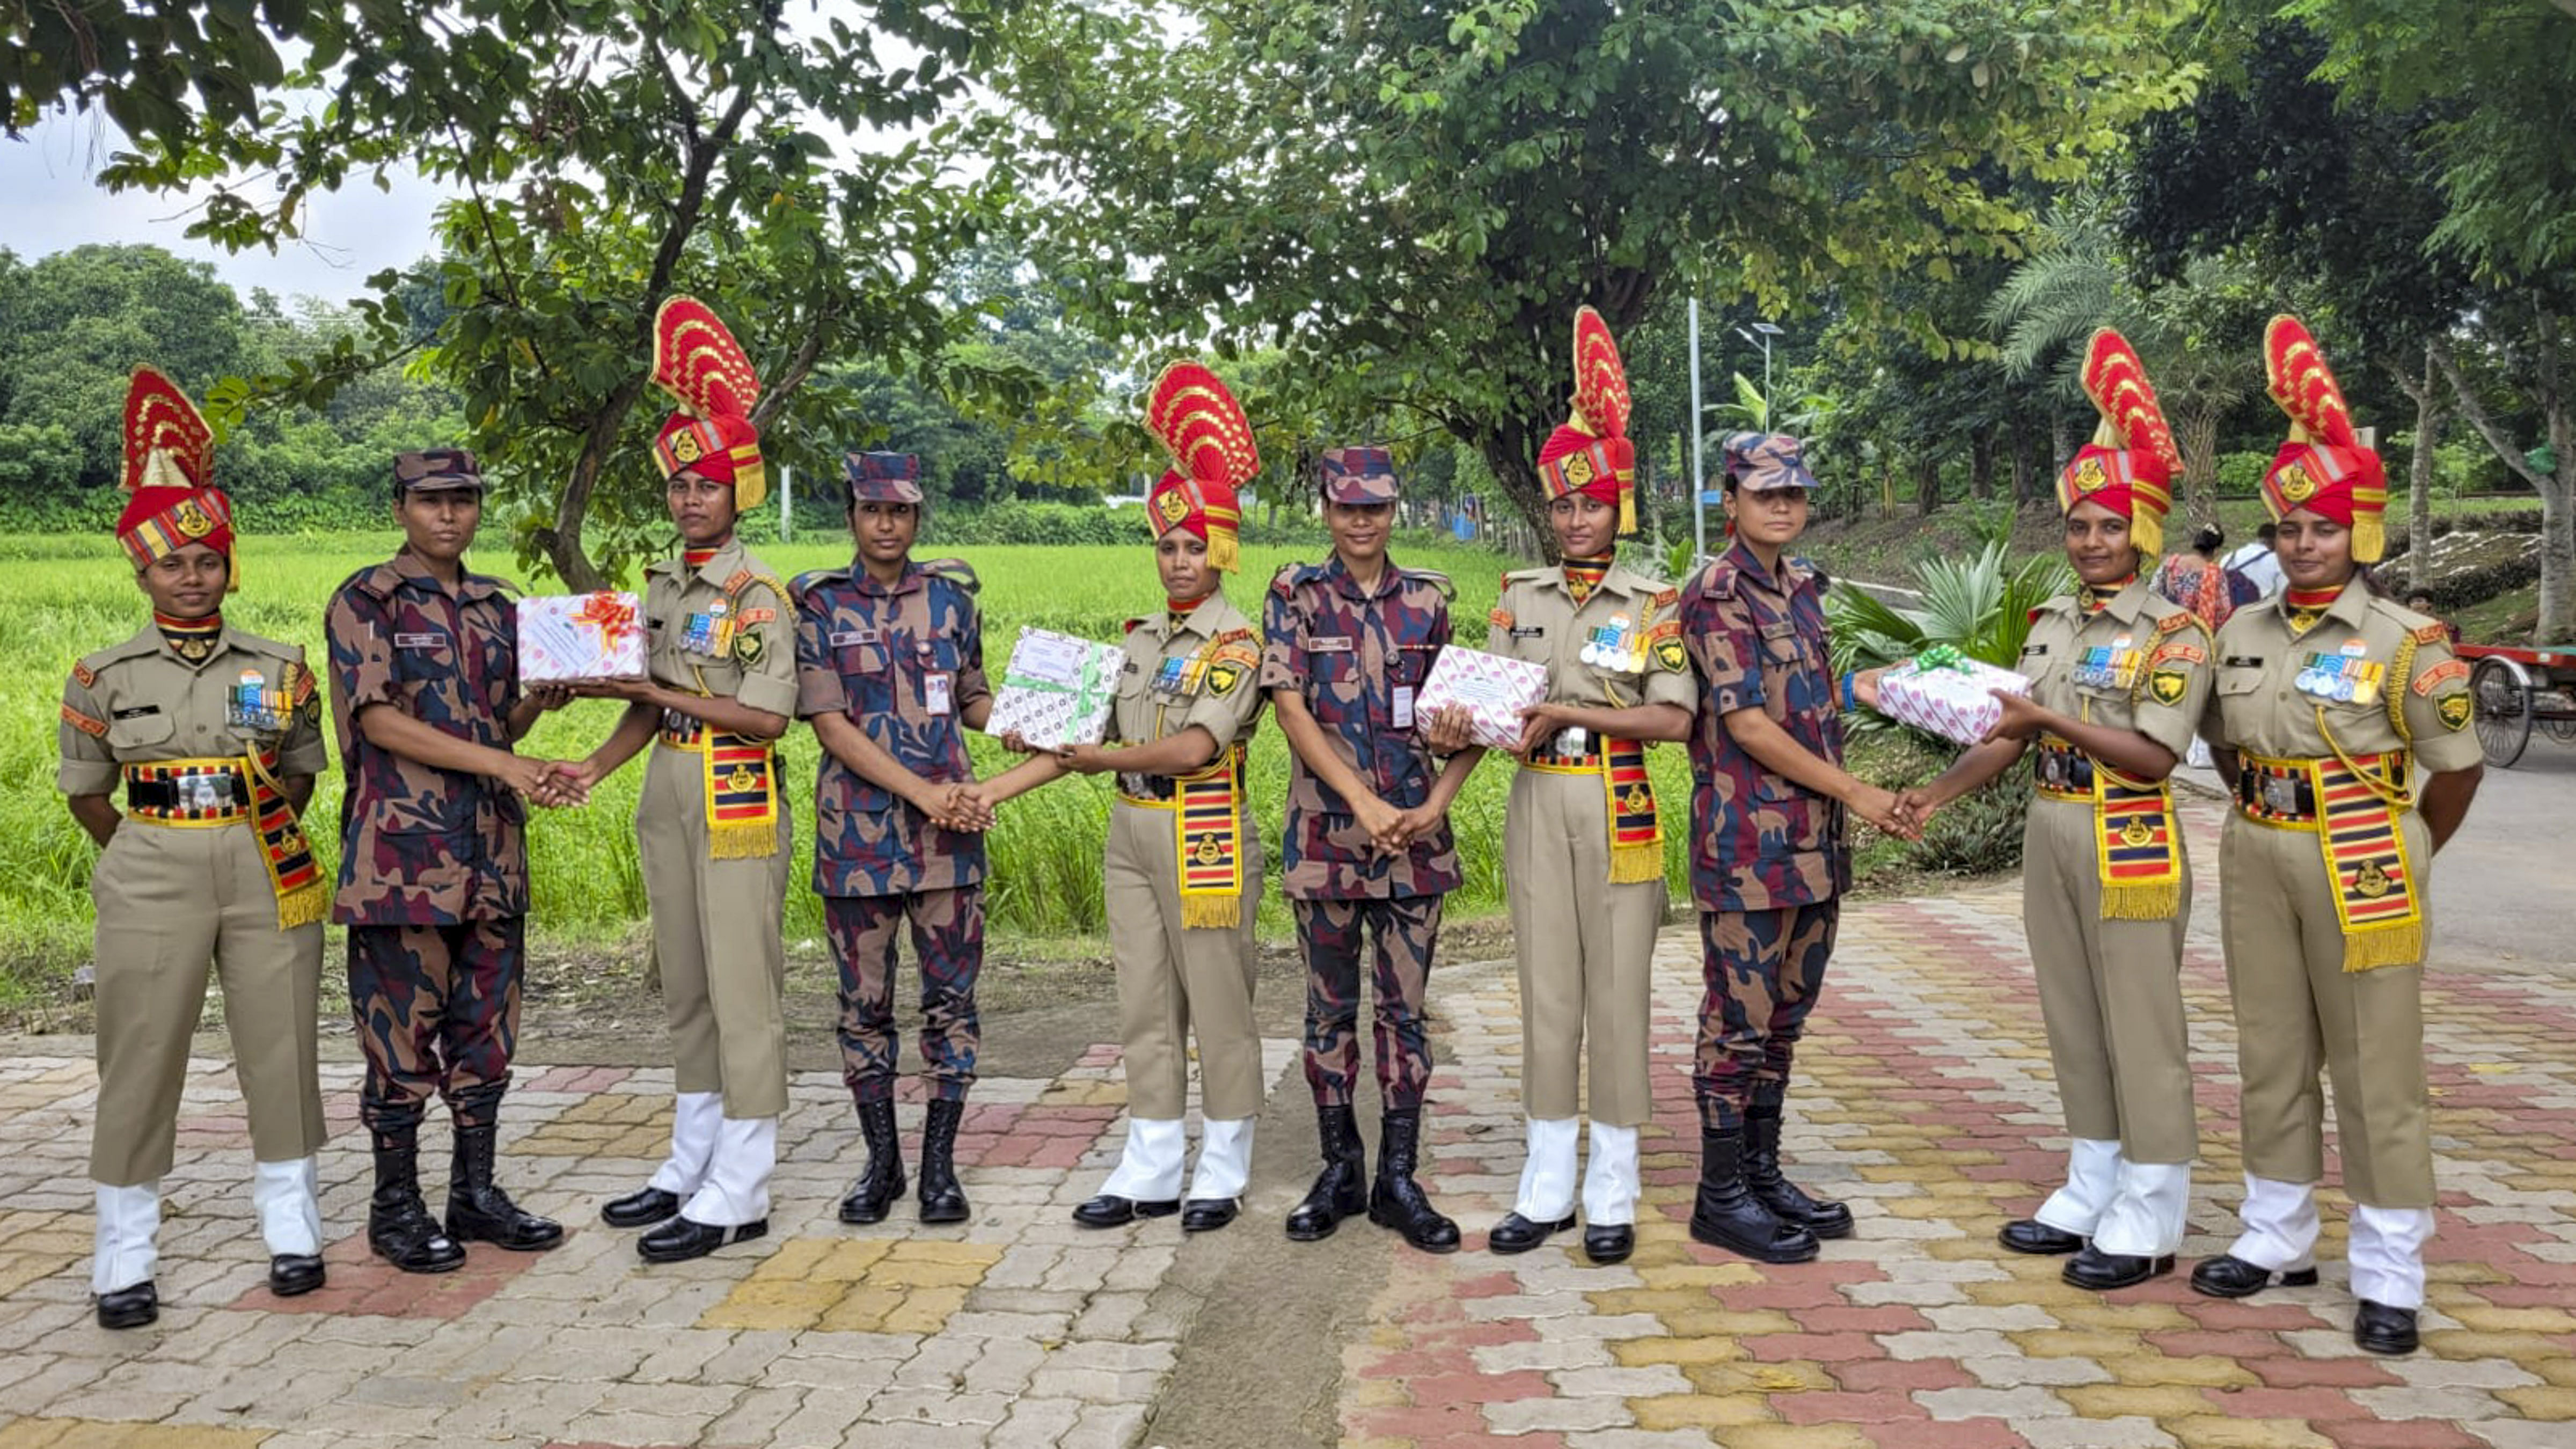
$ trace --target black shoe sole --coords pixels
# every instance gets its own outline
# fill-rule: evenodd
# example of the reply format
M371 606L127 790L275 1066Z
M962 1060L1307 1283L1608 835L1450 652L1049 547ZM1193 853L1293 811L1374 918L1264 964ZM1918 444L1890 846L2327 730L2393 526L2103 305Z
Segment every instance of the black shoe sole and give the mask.
M558 1223L551 1234L531 1239L512 1239L494 1231L469 1227L460 1228L456 1220L450 1219L446 1226L447 1237L458 1243L481 1242L505 1251L520 1252L543 1252L561 1246L567 1235Z
M2063 1256L2080 1251L2088 1240L2079 1235L2068 1234L2061 1243L2026 1245L2007 1236L2003 1230L1997 1233L1997 1244L2009 1251L2028 1256Z
M1284 1228L1285 1236L1292 1241L1303 1242L1321 1241L1334 1235L1342 1218L1338 1217L1323 1222L1320 1226L1310 1226L1292 1222L1287 1223Z
M647 1263L662 1264L690 1261L707 1256L723 1248L765 1237L768 1229L766 1219L752 1223L726 1228L717 1240L704 1247L694 1247L683 1253L657 1252L648 1245L639 1242L639 1254Z
M1819 1255L1820 1246L1812 1242L1804 1247L1783 1251L1766 1247L1758 1250L1745 1244L1727 1238L1705 1228L1696 1218L1689 1225L1690 1235L1694 1240L1755 1261L1778 1265L1796 1264L1814 1260Z
M94 1302L95 1318L101 1329L122 1330L150 1325L158 1320L158 1296L138 1304L127 1304L111 1309L101 1299Z
M1231 1225L1240 1213L1227 1213L1221 1216L1207 1215L1191 1216L1185 1214L1182 1224L1183 1231L1191 1233L1201 1233L1221 1230Z
M467 1257L461 1253L452 1260L416 1264L405 1262L381 1248L371 1244L370 1249L374 1255L403 1272L423 1276L434 1276L462 1269Z
M884 1207L871 1211L860 1209L855 1210L845 1204L837 1211L838 1222L849 1225L871 1225L885 1221L890 1216L891 1202Z
M648 1215L620 1214L608 1206L603 1206L601 1216L603 1223L610 1227L625 1230L651 1227L679 1215L682 1203L675 1199L667 1211L657 1211Z
M1373 1205L1368 1214L1369 1222L1397 1233L1409 1245L1419 1251L1433 1254L1444 1255L1459 1252L1461 1241L1454 1237L1446 1241L1425 1241L1417 1237L1390 1214L1383 1214Z
M327 1274L316 1257L313 1271L309 1274L298 1274L282 1277L273 1267L268 1279L268 1287L273 1296L281 1298L299 1297L326 1286Z
M1515 1255L1533 1250L1543 1245L1556 1233L1570 1230L1575 1226L1576 1218L1570 1215L1560 1220L1550 1221L1524 1220L1537 1230L1534 1236L1525 1240L1504 1242L1489 1232L1488 1247L1491 1252L1502 1255Z
M1131 1200L1124 1216L1113 1218L1083 1216L1078 1207L1069 1217L1077 1226L1097 1230L1107 1230L1130 1225L1138 1221L1173 1216L1181 1211L1180 1199L1147 1202Z
M1613 1248L1598 1248L1588 1235L1583 1244L1584 1256L1595 1265L1610 1265L1626 1261L1633 1253L1634 1244L1633 1235Z
M923 1209L918 1216L918 1222L928 1225L945 1225L969 1222L972 1217L971 1207L960 1207L955 1209Z
M2145 1268L2114 1278L2097 1279L2078 1274L2075 1263L2071 1262L2060 1277L2067 1284L2090 1291L2107 1292L2137 1286L2175 1271L2176 1258L2167 1255L2147 1261Z
M2353 1338L2356 1346L2370 1353L2385 1356L2405 1356L2414 1354L2420 1349L2419 1337L2411 1335L2401 1339L2377 1339L2363 1336L2357 1332Z
M2201 1295L2227 1300L2239 1300L2254 1296L2272 1287L2314 1287L2320 1280L2318 1269L2310 1268L2268 1275L2249 1286L2217 1285L2205 1279L2197 1269L2190 1277L2190 1287Z

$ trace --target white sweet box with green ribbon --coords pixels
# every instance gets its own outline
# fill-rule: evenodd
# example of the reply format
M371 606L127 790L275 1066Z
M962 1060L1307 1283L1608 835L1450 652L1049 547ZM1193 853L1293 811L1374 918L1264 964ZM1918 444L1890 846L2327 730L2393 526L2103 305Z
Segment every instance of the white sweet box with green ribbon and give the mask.
M1124 653L1122 648L1052 631L1024 626L1020 628L986 725L987 733L997 737L1016 732L1031 746L1049 750L1102 742L1106 734Z
M2024 676L1966 657L1951 646L1938 645L1881 675L1878 686L1879 713L1963 745L1977 744L2001 717L2002 707L1994 691L2027 697L2033 684Z

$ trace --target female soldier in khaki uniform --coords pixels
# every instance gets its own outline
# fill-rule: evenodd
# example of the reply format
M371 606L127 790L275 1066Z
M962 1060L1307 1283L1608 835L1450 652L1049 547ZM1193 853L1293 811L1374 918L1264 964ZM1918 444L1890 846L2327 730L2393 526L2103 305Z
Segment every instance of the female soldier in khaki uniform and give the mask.
M2278 316L2266 331L2268 391L2294 425L2262 486L2288 585L2280 596L2239 610L2217 634L2218 682L2202 729L2239 798L2222 836L2223 925L2242 1076L2244 1230L2227 1254L2198 1264L2191 1284L2211 1296L2247 1297L2275 1281L2315 1282L2313 1186L2324 1170L2319 1059L2332 1078L2345 1185L2355 1203L2348 1246L2359 1346L2380 1353L2412 1352L2423 1291L2422 1249L2435 1225L2420 1003L2431 857L2462 823L2482 773L2465 665L2453 657L2444 626L2379 598L2357 569L2382 557L2385 480L2378 457L2355 433L2339 388L2312 338L2295 318Z
M98 1090L90 1165L98 1204L92 1282L99 1325L122 1329L155 1321L159 1181L170 1171L190 1040L201 1015L209 960L219 975L255 1156L252 1198L271 1257L270 1288L283 1297L323 1286L315 1153L325 1140L316 1044L322 920L330 899L298 820L325 759L316 687L301 650L224 624L221 599L237 582L228 498L212 484L212 432L167 377L146 366L134 372L124 413L126 505L117 526L155 620L129 640L80 660L64 688L58 781L75 819L104 850L90 881L96 908ZM112 796L121 777L127 792L122 814Z
M572 776L583 791L653 744L636 825L677 1068L672 1153L643 1189L605 1204L602 1218L616 1228L662 1224L637 1244L647 1261L682 1261L766 1232L778 1121L785 1107L782 914L792 835L774 746L797 708L793 606L785 586L740 545L734 521L764 498L765 472L748 414L759 387L737 343L702 302L675 296L658 314L654 379L680 401L654 448L684 552L647 570L648 679L583 688L630 704L614 732Z
M2166 779L2188 748L2209 689L2208 639L2191 612L2158 596L2139 576L2140 561L2156 559L2178 454L2134 350L2107 328L2091 339L2082 379L2103 418L2102 432L2058 476L2067 555L2084 588L2042 606L2024 646L2020 669L2034 681L2029 699L1998 694L2005 712L1987 739L1931 784L1906 794L1902 806L1918 827L1939 806L1992 780L2038 741L2037 795L2027 814L2024 848L2026 928L2071 1147L2067 1181L2030 1217L2006 1225L2001 1244L2022 1253L2072 1254L2065 1281L2097 1290L2129 1286L2170 1270L2184 1234L2196 1130L2179 973L2191 881Z
M1179 1211L1185 1231L1221 1229L1237 1216L1263 1093L1261 1045L1253 1017L1254 934L1263 865L1258 834L1243 795L1244 759L1260 706L1260 648L1249 619L1219 590L1219 574L1237 568L1238 488L1260 471L1250 427L1220 380L1196 363L1167 368L1150 395L1147 426L1170 449L1180 471L1166 471L1146 503L1168 610L1130 623L1107 742L1036 756L985 787L995 803L1064 774L1116 772L1119 785L1104 856L1106 911L1118 978L1130 1117L1124 1150L1101 1193L1073 1210L1076 1223L1101 1229ZM1194 1030L1199 1044L1205 1130L1196 1170L1182 1195L1188 1036Z
M1662 827L1645 766L1646 742L1687 740L1698 693L1680 637L1678 591L1615 565L1615 536L1633 530L1633 449L1625 434L1629 394L1614 342L1598 314L1586 306L1577 314L1575 416L1548 439L1537 463L1562 564L1505 574L1487 645L1492 652L1549 666L1547 700L1529 710L1506 819L1505 864L1520 980L1527 1153L1513 1209L1490 1231L1489 1246L1500 1254L1526 1251L1573 1224L1578 1090L1589 1044L1590 1159L1583 1183L1584 1252L1596 1263L1628 1258L1639 1191L1638 1131L1653 1113L1648 1069L1651 957L1667 902Z

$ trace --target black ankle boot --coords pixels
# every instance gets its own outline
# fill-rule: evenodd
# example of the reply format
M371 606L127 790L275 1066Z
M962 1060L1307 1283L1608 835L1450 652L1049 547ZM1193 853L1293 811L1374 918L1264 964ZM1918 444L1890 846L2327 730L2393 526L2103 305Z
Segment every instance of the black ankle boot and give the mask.
M930 1224L964 1222L971 1216L971 1209L953 1168L953 1154L956 1135L962 1118L963 1102L941 1098L928 1103L923 1134L919 1181L919 1221Z
M1781 1221L1803 1227L1819 1240L1848 1237L1854 1229L1853 1216L1843 1202L1815 1199L1783 1176L1780 1166L1779 1151L1784 1105L1781 1096L1757 1096L1746 1108L1744 1128L1743 1172L1746 1189Z
M564 1234L558 1222L524 1212L493 1179L497 1126L488 1124L477 1126L456 1125L446 1221L447 1235L458 1242L483 1241L512 1251L539 1251L559 1246Z
M429 1274L454 1270L465 1262L465 1250L444 1232L439 1222L430 1215L420 1193L417 1178L417 1127L377 1129L372 1135L375 1182L367 1223L370 1249L405 1272Z
M891 1098L858 1104L857 1113L868 1156L864 1170L841 1201L838 1216L843 1223L870 1224L886 1219L892 1203L902 1198L908 1186L901 1155L895 1105Z
M1361 1213L1367 1205L1365 1152L1350 1105L1317 1107L1318 1137L1323 1166L1304 1200L1286 1217L1286 1236L1295 1241L1313 1241L1332 1235L1342 1218Z
M1794 1263L1813 1259L1819 1252L1818 1240L1805 1226L1784 1222L1748 1190L1743 1173L1744 1134L1740 1129L1704 1130L1702 1171L1689 1228L1692 1238L1767 1263Z
M1368 1211L1371 1222L1397 1230L1414 1248L1433 1253L1455 1252L1461 1241L1456 1223L1436 1210L1415 1180L1420 1122L1420 1109L1387 1111L1383 1114L1377 1173L1369 1195Z

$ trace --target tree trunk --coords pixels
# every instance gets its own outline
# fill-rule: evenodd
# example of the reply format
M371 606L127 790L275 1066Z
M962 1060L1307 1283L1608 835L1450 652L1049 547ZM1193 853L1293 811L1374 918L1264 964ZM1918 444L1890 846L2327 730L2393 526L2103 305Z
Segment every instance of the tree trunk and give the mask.
M2576 516L2576 401L2567 388L2561 351L2561 318L2544 310L2534 320L2538 365L2528 393L2543 412L2556 467L2542 474L2496 425L2440 342L2427 349L2429 357L2457 397L2462 414L2502 462L2534 488L2542 502L2541 573L2537 622L2533 642L2548 645L2576 642Z
M2218 483L2216 473L2216 443L2220 419L2218 407L2198 407L2185 414L2176 440L2184 458L2184 479L2188 519L2196 526L2217 521Z
M1972 497L1981 502L1992 500L1997 432L1991 427L1976 429L1970 435L1970 480Z
M1941 477L1941 460L1936 457L1928 456L1918 460L1916 471L1917 491L1917 513L1922 516L1931 516L1940 507Z
M1495 428L1452 432L1477 450L1536 543L1533 551L1541 562L1556 562L1552 530L1545 525L1546 499L1536 471L1534 445L1524 424L1508 424Z
M2012 498L2017 507L2028 505L2035 497L2036 472L2030 456L2031 433L2025 422L2018 420L2013 425L2010 452L2010 461L2012 476Z
M2050 455L2045 467L2052 470L2064 468L2072 460L2075 449L2073 433L2065 410L2052 406L2050 410Z
M2417 406L2413 454L2410 460L2408 507L2408 580L2410 588L2421 589L2430 582L2433 550L2432 489L2436 452L2448 410L2442 406L2443 392L2435 358L2435 344L2426 345L2423 376L2419 385L2400 373L2399 382Z

